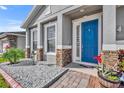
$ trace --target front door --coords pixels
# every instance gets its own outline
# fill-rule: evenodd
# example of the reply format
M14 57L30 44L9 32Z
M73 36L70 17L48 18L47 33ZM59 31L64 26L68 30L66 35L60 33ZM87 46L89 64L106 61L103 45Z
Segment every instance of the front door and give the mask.
M94 20L88 21L81 23L81 27L82 37L81 36L82 40L81 38L82 42L81 40L82 44L82 46L81 49L82 47L81 51L82 49L81 54L81 61L84 62L93 63L97 63L97 61L93 58L98 55L98 19L96 19Z

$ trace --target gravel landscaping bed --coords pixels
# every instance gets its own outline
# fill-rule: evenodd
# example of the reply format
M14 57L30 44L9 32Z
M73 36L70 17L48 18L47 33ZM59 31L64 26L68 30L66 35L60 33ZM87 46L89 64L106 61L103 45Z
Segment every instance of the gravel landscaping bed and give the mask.
M23 63L25 62L22 62L17 64L12 65L8 65L6 64L0 65L0 67L12 77L25 88L37 88L48 87L49 85L50 84L55 81L58 77L67 71L68 70L54 65L46 66L48 65L39 64L35 65L31 65L29 62ZM29 63L29 65L27 64Z

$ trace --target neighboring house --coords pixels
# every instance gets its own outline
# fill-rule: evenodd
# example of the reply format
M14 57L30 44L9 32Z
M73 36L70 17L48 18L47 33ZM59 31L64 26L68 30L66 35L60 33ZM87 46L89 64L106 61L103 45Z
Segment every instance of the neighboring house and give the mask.
M3 52L4 51L6 46L14 47L22 49L25 49L25 32L24 31L22 32L1 32L0 35L0 51Z
M97 61L93 58L102 52L104 53L104 61L108 62L112 62L114 63L118 61L118 57L117 52L118 49L124 49L124 6L110 5L42 5L40 6L34 6L32 10L24 22L22 26L22 28L26 29L26 56L28 59L31 55L32 51L37 51L37 60L40 61L49 61L49 62L57 64L61 66L65 66L67 64L71 62L80 63L80 64L97 65Z

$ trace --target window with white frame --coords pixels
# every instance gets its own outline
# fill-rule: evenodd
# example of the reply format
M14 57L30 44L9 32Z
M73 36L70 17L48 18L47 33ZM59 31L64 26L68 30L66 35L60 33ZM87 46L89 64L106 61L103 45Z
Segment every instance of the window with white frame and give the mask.
M53 52L54 54L55 50L55 25L47 27L47 52Z
M34 31L32 32L33 36L32 34L33 38L32 36L33 40L33 45L32 48L33 46L33 51L36 51L37 47L37 31Z
M77 25L76 30L76 56L79 57L80 57L80 25Z

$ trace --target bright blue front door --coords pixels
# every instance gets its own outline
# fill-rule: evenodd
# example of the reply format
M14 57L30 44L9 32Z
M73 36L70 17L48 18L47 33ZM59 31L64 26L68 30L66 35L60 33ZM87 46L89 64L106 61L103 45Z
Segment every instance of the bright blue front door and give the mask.
M95 63L97 63L97 61L93 58L98 55L98 19L95 20L87 21L82 23L81 25L82 39L82 52L81 50L82 57L81 58L82 62Z

